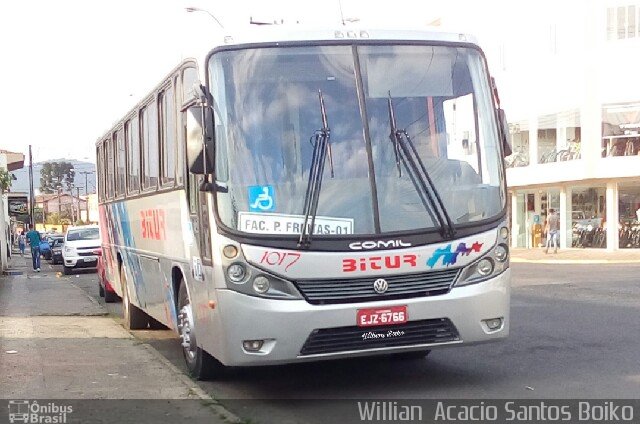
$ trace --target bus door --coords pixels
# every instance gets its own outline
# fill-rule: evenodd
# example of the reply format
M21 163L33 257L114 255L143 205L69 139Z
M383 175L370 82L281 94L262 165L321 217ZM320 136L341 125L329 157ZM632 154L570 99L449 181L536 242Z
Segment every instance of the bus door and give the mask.
M210 268L212 264L210 228L208 210L207 193L200 191L200 186L202 183L204 176L189 173L188 190L190 218L194 237L194 241L191 251L191 273L195 280L199 281L203 281L205 277L204 273L206 268Z

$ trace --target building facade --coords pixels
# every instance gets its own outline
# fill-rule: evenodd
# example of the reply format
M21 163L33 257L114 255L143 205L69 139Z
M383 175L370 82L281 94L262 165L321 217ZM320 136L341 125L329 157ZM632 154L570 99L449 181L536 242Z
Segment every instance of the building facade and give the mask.
M530 248L542 245L546 241L540 231L551 208L560 212L560 248L585 247L612 250L640 247L640 86L637 82L637 70L640 63L640 2L586 1L573 2L550 9L546 19L534 23L543 27L538 45L522 43L527 54L520 53L516 66L509 66L507 48L507 65L499 72L512 83L518 80L527 86L520 91L529 104L509 119L514 154L506 159L513 246Z
M83 215L86 215L87 207L87 200L67 193L61 193L59 194L43 194L35 196L35 205L43 210L45 216L52 214L66 215L73 222L78 221Z

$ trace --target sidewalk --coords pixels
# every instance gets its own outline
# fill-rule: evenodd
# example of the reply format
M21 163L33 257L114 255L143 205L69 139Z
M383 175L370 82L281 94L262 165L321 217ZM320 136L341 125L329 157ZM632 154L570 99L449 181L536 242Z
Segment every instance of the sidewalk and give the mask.
M18 254L10 259L10 268L23 274L0 276L0 399L158 399L164 399L164 403L153 403L173 422L198 422L219 423L224 421L219 417L224 413L206 393L149 345L137 339L109 316L106 309L73 283L73 279L61 275L44 260L41 272L37 273L31 269L31 257L22 257ZM131 407L118 409L119 403L114 403L112 412L98 422L130 422ZM137 410L145 410L145 404L137 402ZM157 418L160 411L154 410L152 415ZM7 406L0 401L0 410ZM2 411L0 421L5 417Z
M640 264L640 249L622 249L617 251L611 252L604 249L582 249L578 248L564 249L559 249L558 253L554 254L551 248L548 254L544 254L544 248L535 248L531 249L517 248L511 248L511 262L516 263L535 263L558 264L605 264L610 263L614 264L635 263Z

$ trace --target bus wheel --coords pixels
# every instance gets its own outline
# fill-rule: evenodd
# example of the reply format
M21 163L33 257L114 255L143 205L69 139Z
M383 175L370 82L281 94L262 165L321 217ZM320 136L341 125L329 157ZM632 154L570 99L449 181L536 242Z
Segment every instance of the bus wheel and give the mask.
M197 345L193 313L189 295L183 280L180 285L178 296L178 329L183 351L183 355L188 369L191 376L199 380L211 379L221 374L225 367L218 361L202 349Z
M104 293L104 298L106 303L113 303L117 301L118 300L118 296L113 292L102 288L102 290Z
M131 303L127 281L124 267L120 266L120 278L122 285L122 294L123 292L122 305L124 325L128 330L146 329L148 325L149 319L148 315Z
M413 360L422 359L429 355L431 351L432 350L422 350L420 351L406 352L394 354L392 356L397 359L409 360Z

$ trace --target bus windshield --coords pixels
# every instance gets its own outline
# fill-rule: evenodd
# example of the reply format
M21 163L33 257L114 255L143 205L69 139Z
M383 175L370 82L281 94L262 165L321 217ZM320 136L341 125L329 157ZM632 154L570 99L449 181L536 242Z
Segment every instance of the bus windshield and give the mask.
M214 98L216 154L216 180L229 188L217 193L216 209L222 223L231 229L247 233L300 235L304 219L304 206L315 143L323 127L323 111L330 133L313 229L314 237L383 234L440 230L439 216L449 215L453 227L490 219L502 213L505 203L498 135L485 61L477 48L440 45L380 45L279 47L221 51L212 55L208 65L210 89ZM445 214L440 213L425 191L438 192ZM421 168L428 174L432 184L425 190ZM318 101L320 92L324 105L322 110Z

